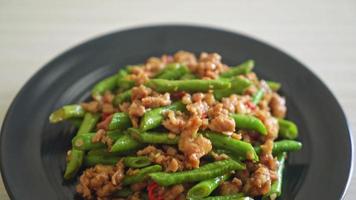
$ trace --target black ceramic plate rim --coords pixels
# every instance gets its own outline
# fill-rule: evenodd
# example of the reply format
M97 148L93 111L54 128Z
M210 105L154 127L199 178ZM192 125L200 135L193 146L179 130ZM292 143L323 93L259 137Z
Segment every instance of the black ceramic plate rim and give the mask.
M118 33L127 32L139 29L161 28L170 27L200 28L209 31L218 31L236 35L243 37L258 43L262 43L267 46L280 53L292 59L300 65L307 71L323 86L327 89L333 99L336 103L342 117L348 129L348 137L350 144L350 156L349 171L347 181L343 188L343 192L340 197L343 199L350 184L350 183L353 172L354 149L353 142L352 131L345 114L340 104L334 95L329 88L313 71L308 68L301 62L289 54L285 52L265 41L260 39L255 39L254 37L248 36L239 32L238 33L232 30L229 30L225 28L200 25L196 24L154 24L147 26L136 26L129 28L115 31L85 40L78 44L71 47L67 50L55 57L38 70L29 80L27 80L20 90L16 95L7 111L6 115L2 124L1 130L0 141L1 146L0 147L1 150L0 155L0 167L1 173L6 190L11 199L16 198L12 191L8 183L8 178L6 174L5 165L3 162L3 151L4 153L3 144L4 140L3 139L6 131L6 127L8 123L8 117L13 111L15 104L20 100L19 96L43 74L48 70L50 70L51 64L58 60L60 60L70 54L73 49L77 49L81 48L90 43L98 39L110 36Z

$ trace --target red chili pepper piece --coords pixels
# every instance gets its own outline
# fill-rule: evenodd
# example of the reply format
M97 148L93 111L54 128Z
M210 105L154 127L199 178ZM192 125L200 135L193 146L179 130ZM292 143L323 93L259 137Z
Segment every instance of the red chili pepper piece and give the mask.
M202 116L202 119L207 117L208 116L207 112L203 112L201 118Z
M252 110L255 110L256 109L256 105L249 101L245 103L246 106Z
M106 116L102 115L102 119L104 119L99 123L97 125L97 129L102 129L107 130L109 125L112 119L113 115L114 114L111 114Z
M180 91L179 92L175 92L171 93L171 98L174 99L181 99L186 93L187 92Z
M161 196L156 197L155 192L156 188L157 190L158 188L159 187L157 183L153 182L147 186L147 188L149 200L163 200L163 197Z
M102 121L103 121L108 117L113 114L107 113L102 113L101 116Z

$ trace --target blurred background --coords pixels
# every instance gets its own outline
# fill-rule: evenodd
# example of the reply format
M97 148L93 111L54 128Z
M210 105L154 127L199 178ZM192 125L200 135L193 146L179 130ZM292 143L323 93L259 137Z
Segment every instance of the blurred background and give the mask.
M246 0L214 0L182 0L178 1L156 0L146 1L132 0L128 1L118 0L92 1L88 0L70 1L65 0L57 1L46 1L42 0L30 1L0 0L0 123L2 123L9 105L21 87L40 67L65 50L99 35L128 28L146 25L179 23L180 24L197 24L236 31L256 38L269 43L290 54L305 64L323 80L337 97L347 115L351 127L356 127L356 39L356 1L352 0L301 0L297 1L275 0L262 1ZM356 195L356 176L353 176L351 183L346 195L346 199L354 199ZM0 179L0 199L5 200L9 198Z

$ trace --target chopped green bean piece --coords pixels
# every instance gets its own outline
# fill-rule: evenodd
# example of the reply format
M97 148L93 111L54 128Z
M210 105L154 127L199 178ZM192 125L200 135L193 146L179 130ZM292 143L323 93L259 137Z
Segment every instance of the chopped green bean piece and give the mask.
M74 104L72 105L67 105L55 111L50 115L49 119L51 123L56 123L60 122L64 120L75 118L80 118L84 116L85 112L83 108L79 105Z
M125 157L123 160L125 166L127 167L140 168L145 167L151 164L151 162L149 158L145 156L136 156L138 157L132 156L128 156L130 157Z
M239 75L246 74L252 71L252 70L254 66L254 61L252 60L248 60L235 67L229 68L231 69L221 74L220 77L228 78L231 77Z
M230 159L218 161L204 165L199 168L188 171L184 171L172 173L162 172L152 173L148 175L157 183L162 186L167 186L172 185L189 182L193 182L200 181L219 176L223 175L233 170L241 170L245 169L245 165L236 161Z
M271 90L276 92L277 91L281 88L281 83L276 82L272 81L266 81Z
M294 139L298 137L298 130L297 125L293 122L288 120L282 119L278 119L279 129L279 136L280 136L285 139Z

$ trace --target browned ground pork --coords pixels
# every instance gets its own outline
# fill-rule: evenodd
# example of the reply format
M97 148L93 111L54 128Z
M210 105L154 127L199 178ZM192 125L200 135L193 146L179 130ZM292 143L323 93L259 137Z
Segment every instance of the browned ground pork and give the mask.
M173 172L180 171L184 169L186 165L185 166L184 156L178 153L176 149L171 147L166 147L164 151L155 147L151 145L143 149L138 151L137 154L139 156L148 156L149 159L154 163L156 163L162 165L166 172Z
M222 160L230 157L223 153L216 153L211 141L198 132L208 130L214 131L229 136L233 139L246 141L254 145L261 145L261 154L257 163L245 161L248 169L232 173L231 178L220 185L218 191L222 195L228 195L243 192L253 197L266 194L277 177L278 162L272 153L273 141L277 138L279 129L277 118L284 118L287 110L284 98L270 89L265 81L261 80L253 72L238 76L249 80L253 83L242 95L233 94L220 100L215 100L213 91L190 93L182 92L160 93L144 85L149 79L153 78L165 68L167 63L178 63L186 65L191 72L201 79L215 79L229 68L222 61L221 55L214 53L201 53L198 58L192 53L185 51L180 51L172 55L164 55L160 57L151 57L143 64L129 67L128 79L135 81L135 85L131 90L131 100L117 105L112 104L116 93L107 92L101 97L90 102L81 104L84 110L88 112L102 114L101 119L96 128L96 132L92 139L94 143L100 142L106 144L109 150L113 144L112 139L107 136L107 128L113 114L118 111L128 113L134 128L138 128L141 119L147 111L155 108L169 105L178 100L185 104L186 112L169 110L163 114L164 118L161 126L168 131L170 138L180 137L178 145L148 145L136 151L137 156L147 156L152 163L161 165L166 172L176 172L200 167L202 160L209 156L215 160ZM137 173L137 169L125 167L121 159L115 166L103 165L99 164L83 171L76 189L79 194L85 199L124 199L126 198L115 198L111 195L123 187L121 183L125 175L131 175ZM231 113L248 114L259 118L264 124L267 129L267 136L261 136L257 133L245 130L239 130L239 125L229 116ZM155 192L165 200L175 200L186 199L186 194L191 185L179 185L167 187L158 186ZM134 192L127 199L134 200L143 199L143 194L152 183L148 180L133 184L129 188ZM252 102L252 97L261 87L266 92L263 98L256 106Z
M108 199L113 192L121 188L121 182L124 177L124 164L120 161L114 166L97 165L92 168L86 169L80 177L79 182L76 189L78 193L82 195L86 199L95 199L95 197L99 199Z

